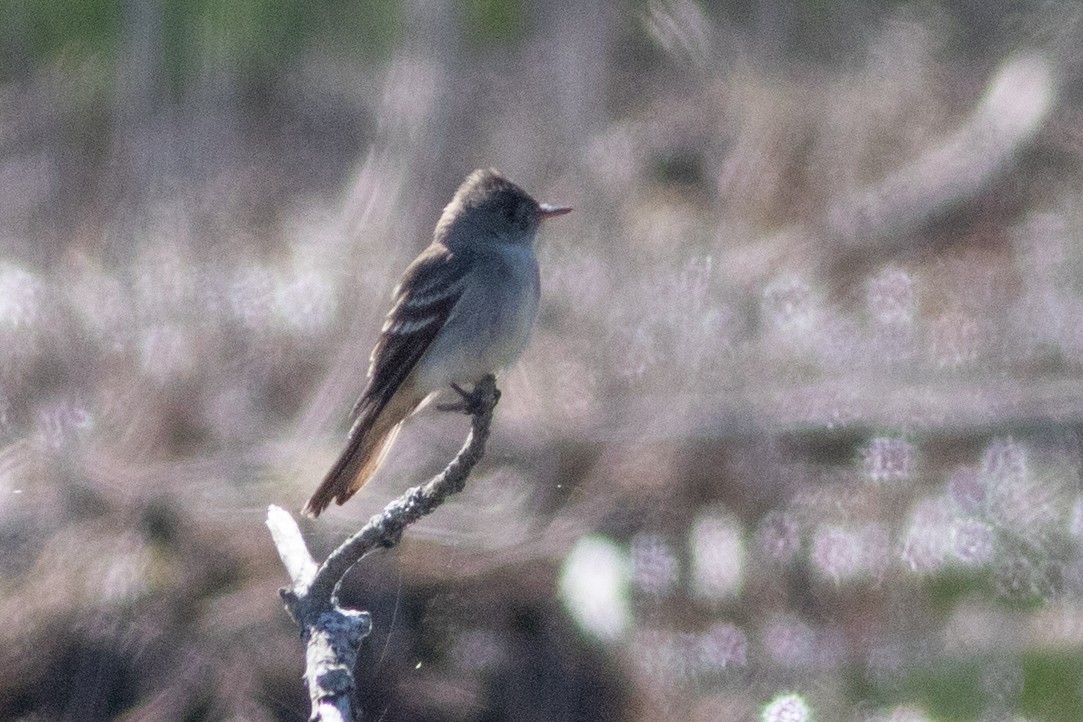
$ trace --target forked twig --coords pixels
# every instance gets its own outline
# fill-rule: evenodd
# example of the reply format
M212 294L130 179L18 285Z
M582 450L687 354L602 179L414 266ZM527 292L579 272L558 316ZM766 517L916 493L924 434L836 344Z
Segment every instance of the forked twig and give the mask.
M306 646L306 679L312 705L311 720L353 720L354 669L361 642L371 631L371 617L368 612L344 609L338 603L337 592L347 571L375 549L393 547L399 542L405 527L435 510L451 495L462 490L473 467L481 459L490 430L493 412L500 396L494 377L488 374L471 392L455 389L463 398L460 403L442 408L464 412L472 416L472 429L463 447L443 471L426 483L412 488L371 518L364 527L347 539L317 567L292 516L280 507L270 506L266 521L281 559L291 578L291 585L279 590L287 610L299 626Z

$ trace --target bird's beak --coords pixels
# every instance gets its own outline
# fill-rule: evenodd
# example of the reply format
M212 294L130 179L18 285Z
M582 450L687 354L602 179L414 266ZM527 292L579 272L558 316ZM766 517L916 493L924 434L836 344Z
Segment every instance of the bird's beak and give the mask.
M569 213L573 210L571 207L563 206L556 206L546 203L541 203L539 206L541 210L542 220L563 215Z

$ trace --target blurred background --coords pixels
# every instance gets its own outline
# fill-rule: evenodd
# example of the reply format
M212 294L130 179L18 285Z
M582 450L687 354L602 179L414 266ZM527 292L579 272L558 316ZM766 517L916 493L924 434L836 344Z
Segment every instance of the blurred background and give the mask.
M361 706L371 720L1083 720L1083 33L1074 3L974 2L595 0L208 1L13 0L0 23L0 576L0 718L23 720L304 720L303 646L276 593L287 580L263 522L269 503L297 511L338 453L390 291L462 178L475 167L496 166L540 199L577 208L541 234L543 309L530 350L506 375L488 454L464 493L350 574L344 600L375 615L357 672ZM348 504L302 527L319 558L391 499L444 466L466 435L467 419L429 411L410 422L385 471Z

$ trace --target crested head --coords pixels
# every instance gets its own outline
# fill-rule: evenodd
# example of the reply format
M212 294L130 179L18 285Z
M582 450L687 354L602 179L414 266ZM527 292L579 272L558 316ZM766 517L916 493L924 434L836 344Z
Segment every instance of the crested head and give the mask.
M547 215L546 209L521 188L493 169L479 169L468 175L445 208L437 224L434 235L436 240L452 247L482 242L531 243L543 218Z

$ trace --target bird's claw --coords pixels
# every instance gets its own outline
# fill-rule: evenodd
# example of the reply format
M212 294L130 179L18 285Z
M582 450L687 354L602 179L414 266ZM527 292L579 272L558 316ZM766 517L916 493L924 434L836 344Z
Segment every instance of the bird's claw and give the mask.
M452 382L451 384L452 389L458 393L461 398L458 402L443 404L438 404L437 407L440 411L459 412L469 415L476 415L482 411L484 405L480 389L476 387L468 392L456 383Z

